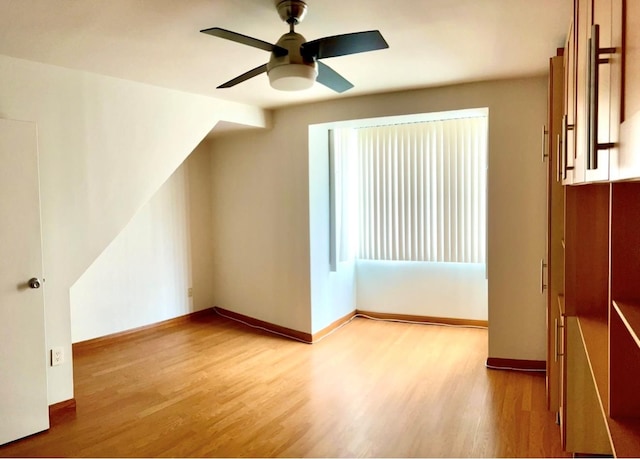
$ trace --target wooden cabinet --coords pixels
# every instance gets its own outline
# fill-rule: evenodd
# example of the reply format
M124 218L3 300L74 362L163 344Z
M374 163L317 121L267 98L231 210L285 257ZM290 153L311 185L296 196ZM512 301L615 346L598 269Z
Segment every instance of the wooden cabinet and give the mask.
M610 430L616 454L620 456L640 456L640 230L640 182L611 183L611 266L609 318L609 402Z
M566 330L567 328L566 313L564 301L564 295L560 294L557 299L558 300L557 309L557 320L554 321L554 354L552 357L559 370L559 377L557 383L558 387L558 410L556 414L556 420L560 427L562 447L566 450L566 424L564 420L566 416L566 365L565 361L566 339Z
M611 180L617 180L640 179L640 3L636 0L614 0L614 18L618 10L622 12L619 26L622 44L624 43L620 60L614 63L613 71L621 74L622 84L620 114L619 146L611 162Z
M547 148L548 153L547 172L547 219L548 223L547 236L547 323L554 326L547 335L548 343L547 391L549 409L556 413L560 412L561 376L562 368L559 357L561 322L562 318L558 308L558 296L564 292L564 258L563 239L564 217L564 191L561 181L562 162L564 153L562 147L564 107L564 88L565 72L563 50L559 49L556 56L550 59L550 67L548 91Z
M606 182L564 187L565 197L564 232L564 291L558 295L559 312L550 333L561 338L553 340L553 348L548 368L553 368L552 359L561 361L559 402L564 446L567 451L585 454L612 454L618 457L640 457L640 230L640 182Z
M580 454L613 455L617 457L640 457L640 0L574 0L574 12L562 63L564 93L558 98L557 56L552 59L549 84L549 146L553 163L549 163L548 204L548 393L550 410L559 412L563 444L567 451ZM558 133L558 113L562 114Z
M564 174L564 184L575 184L610 180L612 167L617 170L620 140L620 123L622 111L623 52L624 0L574 0L574 15L567 42L567 77L565 85L567 90L566 113L566 156Z
M607 437L606 414L602 407L601 385L597 383L606 367L607 343L607 314L609 271L608 251L609 247L609 183L565 187L565 272L564 299L566 320L565 357L564 427L565 431L565 449L574 453L611 454L612 447L602 439Z

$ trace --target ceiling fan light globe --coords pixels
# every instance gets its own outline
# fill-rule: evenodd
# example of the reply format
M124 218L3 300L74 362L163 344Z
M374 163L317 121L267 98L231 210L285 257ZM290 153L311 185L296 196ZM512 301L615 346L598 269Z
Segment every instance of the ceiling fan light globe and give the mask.
M268 75L271 87L278 90L287 91L295 91L308 89L312 87L318 74L316 65L313 66L301 64L287 64L274 67L268 71Z

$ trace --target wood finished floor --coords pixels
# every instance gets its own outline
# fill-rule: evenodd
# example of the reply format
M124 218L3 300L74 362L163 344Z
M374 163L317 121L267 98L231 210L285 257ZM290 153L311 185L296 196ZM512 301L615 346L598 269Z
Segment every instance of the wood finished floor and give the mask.
M357 319L317 344L306 345L257 331L212 314L161 330L145 330L114 343L74 355L76 418L65 419L46 432L0 447L0 456L161 457L275 457L549 457L569 456L561 451L559 431L552 414L546 411L544 375L485 369L487 350L487 330L404 324Z

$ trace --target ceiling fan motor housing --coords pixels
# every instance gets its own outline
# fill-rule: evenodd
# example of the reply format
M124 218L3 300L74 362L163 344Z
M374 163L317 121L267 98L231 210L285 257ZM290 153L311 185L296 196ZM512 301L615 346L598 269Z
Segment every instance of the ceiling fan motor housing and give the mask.
M283 56L272 53L270 60L267 66L267 71L271 86L276 89L292 91L310 88L315 81L318 73L316 60L303 57L301 53L301 45L305 43L306 39L300 34L295 32L290 32L281 36L276 45L288 50L288 54Z
M306 2L302 0L282 0L277 2L276 6L279 16L285 22L292 25L298 25L303 19L307 10Z

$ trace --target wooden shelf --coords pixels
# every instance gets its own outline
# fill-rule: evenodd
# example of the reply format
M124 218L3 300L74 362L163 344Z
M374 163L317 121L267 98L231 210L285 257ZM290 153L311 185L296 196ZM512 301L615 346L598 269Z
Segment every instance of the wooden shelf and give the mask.
M640 417L620 417L612 418L609 414L609 348L608 321L602 318L594 317L579 317L578 322L588 359L591 372L599 398L603 415L606 423L615 457L638 457L640 441ZM621 309L618 301L614 307L619 314L627 312L627 321L636 326L640 325L639 305L634 306L624 302ZM629 328L630 334L635 334L638 328L633 331Z
M621 438L623 442L627 442L629 434L635 442L634 456L639 456L640 450L640 429L632 428L640 425L640 394L637 383L640 379L640 347L638 343L638 334L640 323L640 304L627 302L613 301L609 325L610 329L610 358L609 363L610 369L610 409L608 413L619 424L624 428L617 430L611 430L611 438L613 443L622 441L615 438Z
M608 374L609 366L608 322L606 318L596 317L583 316L578 318L578 323L587 355L591 371L598 393L603 413L609 414Z
M623 419L617 419L607 418L608 426L615 457L638 457L640 441L640 419L629 418Z
M618 314L629 332L638 346L640 348L640 304L636 303L626 302L613 300L613 308Z

